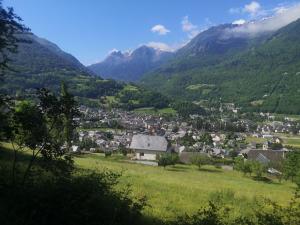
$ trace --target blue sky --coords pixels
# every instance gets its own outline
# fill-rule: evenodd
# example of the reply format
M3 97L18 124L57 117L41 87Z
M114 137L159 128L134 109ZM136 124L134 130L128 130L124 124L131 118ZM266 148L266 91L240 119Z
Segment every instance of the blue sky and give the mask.
M79 59L82 63L86 65L103 60L110 50L115 49L124 51L135 48L143 44L154 46L165 49L174 49L184 44L199 32L211 26L223 23L230 23L237 20L240 22L265 16L275 9L288 6L298 1L270 0L259 0L255 1L247 0L147 0L88 0L84 1L80 0L4 0L4 5L14 7L16 13L22 17L26 25L31 28L32 32L55 43L64 50L72 54Z

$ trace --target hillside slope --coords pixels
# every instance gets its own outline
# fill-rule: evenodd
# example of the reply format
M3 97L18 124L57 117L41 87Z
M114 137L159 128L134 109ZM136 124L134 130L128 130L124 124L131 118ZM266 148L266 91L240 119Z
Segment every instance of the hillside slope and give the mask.
M183 59L178 56L176 61L165 65L153 73L147 75L142 82L145 86L159 90L166 94L180 98L198 101L203 100L218 101L221 97L223 102L235 102L245 109L258 110L282 113L300 113L300 91L299 87L300 81L300 19L275 32L264 34L257 37L241 40L238 48L227 45L229 50L216 54L211 54L211 51L206 51L206 55L200 54L190 55L190 59ZM196 48L191 48L194 40L185 48L190 48L187 52L190 53ZM215 42L211 42L211 46L216 46ZM237 43L235 39L230 43ZM198 39L203 34L199 34Z
M75 57L63 51L55 44L45 39L42 39L32 34L22 34L22 38L28 41L25 43L20 43L18 47L18 53L10 55L11 62L10 67L12 70L4 72L4 82L1 82L0 88L0 92L12 95L16 95L20 96L29 95L35 92L36 88L40 88L45 87L54 91L58 91L63 80L74 94L81 97L93 98L97 98L103 95L110 95L121 89L123 85L111 80L102 80L102 78L96 76L76 59Z

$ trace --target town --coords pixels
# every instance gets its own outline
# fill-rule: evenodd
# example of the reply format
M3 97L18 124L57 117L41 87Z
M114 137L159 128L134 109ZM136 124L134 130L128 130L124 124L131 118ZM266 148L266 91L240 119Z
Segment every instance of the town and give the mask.
M239 156L262 163L266 165L274 164L284 159L286 152L291 151L298 145L292 141L297 140L300 130L300 124L297 118L293 118L286 116L273 115L268 113L255 113L248 120L246 115L238 114L233 104L227 104L223 109L219 109L221 118L212 118L208 116L190 115L189 118L182 118L178 116L168 117L161 115L152 115L127 111L120 109L91 108L83 106L79 107L82 117L77 119L80 125L78 129L78 143L73 145L73 151L86 153L93 152L101 152L107 155L115 153L121 153L130 155L130 159L137 162L147 164L152 161L151 165L157 165L158 156L164 153L178 153L180 163L190 163L194 154L204 154L210 157L224 159L230 159ZM268 172L281 173L274 168L269 168Z

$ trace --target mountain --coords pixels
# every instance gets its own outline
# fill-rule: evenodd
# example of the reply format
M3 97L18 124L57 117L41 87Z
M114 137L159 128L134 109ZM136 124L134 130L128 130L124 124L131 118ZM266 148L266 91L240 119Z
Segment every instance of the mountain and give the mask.
M112 95L118 90L122 89L122 85L113 80L104 80L100 77L96 76L73 56L63 51L55 44L45 39L40 38L30 33L28 33L19 35L19 37L27 41L18 44L18 49L17 53L8 55L11 61L9 66L11 69L4 72L4 82L1 82L0 88L0 92L12 95L18 94L18 96L29 95L36 91L34 89L45 87L54 91L58 91L60 87L61 82L64 81L75 95L87 98L97 98L103 95Z
M27 41L18 45L18 54L11 54L10 57L13 63L13 66L18 68L23 71L25 70L34 73L47 72L49 71L65 69L84 73L92 75L93 73L89 70L83 65L73 56L63 51L55 44L45 39L37 37L36 35L30 33L19 35L19 38Z
M164 97L160 93L156 93L139 87L135 85L127 85L122 82L118 82L110 79L106 80L100 77L95 75L78 61L75 57L63 51L55 44L45 39L40 38L32 34L22 34L21 38L27 41L18 45L18 52L9 56L10 60L10 70L5 71L4 78L4 82L0 82L0 93L3 93L21 98L28 97L35 93L37 88L46 88L55 92L59 92L62 80L66 83L69 89L78 99L81 103L95 107L99 106L101 98L101 103L111 107L112 105L131 110L140 107L151 107L160 108L167 107L169 103L169 99ZM141 48L132 53L132 57L143 57L147 58L150 51L145 48ZM122 54L115 52L113 58L117 60ZM157 58L161 57L157 54Z
M274 31L270 31L252 35L236 31L245 30L244 27L238 27L235 25L223 25L215 27L201 33L197 36L187 45L178 51L172 60L144 77L142 81L143 85L173 97L197 101L209 100L211 102L220 100L221 97L223 102L234 102L248 110L253 110L283 113L300 113L300 91L299 87L300 81L300 19Z
M123 53L120 51L114 51L102 62L95 64L89 66L88 68L95 73L100 76L104 78L110 78L118 80L127 81L136 81L140 79L142 75L156 68L166 61L172 57L172 53L170 52L163 51L146 46L141 46L135 50L131 53Z

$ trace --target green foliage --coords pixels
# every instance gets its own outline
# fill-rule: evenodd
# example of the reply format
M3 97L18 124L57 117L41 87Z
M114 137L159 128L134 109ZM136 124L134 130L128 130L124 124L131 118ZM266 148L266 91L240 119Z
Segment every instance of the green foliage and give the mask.
M266 171L267 171L267 167L259 162L257 161L251 161L250 164L251 162L250 167L251 165L251 171L255 174L257 178L261 178Z
M60 98L62 115L63 115L63 121L62 119L64 129L63 132L64 138L66 141L68 150L70 150L72 144L72 140L74 140L75 130L78 125L76 121L74 119L75 117L79 117L80 115L79 111L77 107L77 102L75 101L73 96L69 93L65 84L66 83L62 83L61 88L61 94Z
M6 122L10 131L9 133L6 133L6 140L11 142L14 153L12 172L12 179L13 185L17 182L24 184L30 176L34 165L38 157L42 156L46 162L42 165L49 170L52 165L54 170L56 165L50 162L55 159L68 162L72 168L72 159L66 154L69 150L71 143L74 139L74 133L77 125L73 119L78 113L74 99L68 93L65 88L60 99L50 92L44 89L40 89L36 95L37 105L35 102L26 100L22 101L18 101L12 106L6 117ZM23 172L22 178L16 176L21 176L18 166L18 155L25 151L29 151L33 152L26 168ZM68 131L63 135L62 131ZM66 147L63 146L66 142Z
M165 153L158 156L158 164L159 166L163 166L164 168L169 165L174 165L179 162L179 157L177 153Z
M15 14L13 8L9 8L7 9L3 8L2 1L2 0L0 2L0 75L2 75L2 69L7 69L9 65L7 65L10 60L8 56L8 53L13 53L17 51L17 44L25 40L20 39L16 34L20 32L24 32L29 30L24 25L20 24L21 20L21 18Z
M300 170L300 151L294 150L295 151L288 152L286 156L286 159L284 160L283 169L284 178L286 179L290 179L293 181L295 177L299 174Z
M82 149L89 150L91 148L97 148L98 146L96 142L89 138L87 138L83 139L80 143L79 141L79 148Z
M268 167L265 165L257 161L251 160L246 160L242 157L236 157L234 161L234 168L235 170L243 172L245 175L247 174L251 175L253 173L255 174L256 178L261 179L264 174L267 170Z
M47 129L46 125L45 120L41 111L38 106L28 101L23 101L17 103L14 110L12 118L13 124L12 123L13 135L13 142L17 144L18 146L22 146L27 147L34 150L37 146L41 146L44 142L45 137L47 134Z
M248 174L252 175L250 174L253 172L251 164L251 161L249 160L244 160L244 158L243 157L239 157L235 158L234 164L234 168L235 170L243 172L245 175Z
M121 103L121 107L122 107L128 110L131 110L139 108L148 107L153 107L157 109L160 109L168 107L169 103L169 99L168 99L161 94L157 92L149 91L139 87L135 86L129 86L132 88L128 88L128 86L125 86L124 89L119 92L116 96L120 103Z
M246 224L251 225L282 225L287 224L292 225L296 225L300 223L300 205L299 196L296 194L291 203L287 206L283 207L268 199L260 199L255 201L251 201L241 198L236 197L233 192L227 192L219 192L212 195L208 204L202 207L196 214L181 216L169 224L174 225L198 225L202 224L209 225L242 225ZM250 208L250 213L240 212L236 211L235 205L239 205L240 203L246 201L247 208Z
M191 163L194 165L198 166L199 170L200 170L203 165L207 165L211 164L211 160L210 159L206 154L198 154L194 155L191 159Z
M59 177L48 180L41 177L37 177L34 183L25 185L20 188L11 188L0 185L0 208L2 212L0 216L1 224L6 225L12 225L29 224L36 225L59 224L70 225L79 224L83 225L88 224L111 225L140 224L141 211L145 205L145 197L133 198L129 188L117 190L114 187L118 184L119 174L107 171L105 172L88 174L84 173L75 175L67 178Z
M271 143L270 148L273 150L279 150L283 148L283 145L280 143Z
M200 106L190 102L182 101L175 101L175 102L171 104L172 108L173 108L177 111L180 116L187 118L191 115L197 114L200 115L206 115L206 111Z
M207 145L212 145L213 143L213 141L211 135L208 133L203 133L205 134L201 135L200 140L200 142L202 142L206 144Z
M125 145L121 144L119 146L119 150L123 156L126 156L127 155L129 151L126 147Z
M299 102L300 96L298 85L300 81L299 70L300 62L299 57L300 43L299 39L300 33L300 20L298 20L274 33L262 37L258 39L253 39L246 48L241 48L236 51L220 52L216 54L209 51L198 52L198 48L191 43L185 48L189 57L178 52L178 57L159 69L149 74L143 78L143 84L148 87L167 95L181 100L198 101L203 99L209 101L217 101L228 102L233 102L242 107L245 112L254 111L259 111L283 113L296 114L300 114L300 106ZM209 46L217 50L218 42L213 42ZM239 40L232 39L230 43L238 43ZM204 83L207 87L202 87ZM200 89L199 84L202 85Z
M179 143L182 145L187 146L191 146L195 144L196 142L193 138L191 134L190 136L187 132L183 137L179 139Z

